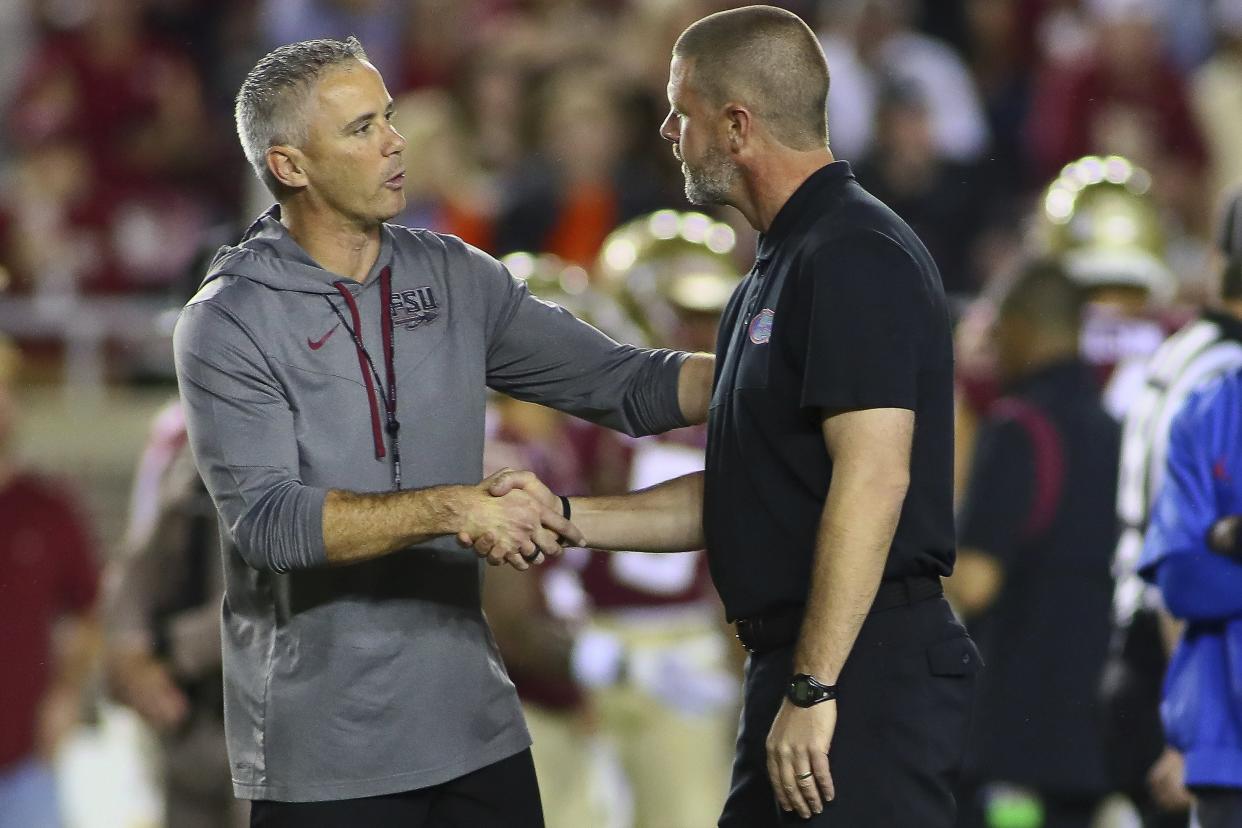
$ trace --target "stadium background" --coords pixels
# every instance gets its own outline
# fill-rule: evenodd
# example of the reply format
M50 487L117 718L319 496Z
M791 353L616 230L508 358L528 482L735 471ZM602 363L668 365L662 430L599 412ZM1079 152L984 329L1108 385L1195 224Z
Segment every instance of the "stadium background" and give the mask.
M409 207L400 221L457 234L499 256L516 250L548 252L591 269L609 232L629 219L663 208L686 209L679 169L656 130L665 110L664 88L670 44L689 21L733 3L698 0L0 0L0 330L18 344L23 358L16 386L22 414L15 444L22 459L64 481L86 505L102 562L122 545L133 471L155 413L173 392L169 336L176 309L197 281L199 257L235 236L267 203L236 145L230 101L248 67L275 45L313 37L358 35L397 99L397 123L411 144L406 152ZM1212 215L1222 193L1242 174L1242 0L808 0L778 4L800 13L822 37L832 74L828 121L833 151L853 164L859 180L909 220L931 248L958 309L984 293L1029 244L1041 190L1065 164L1087 153L1122 155L1148 170L1168 239L1167 259L1180 284L1175 302L1197 303L1210 293ZM155 792L141 786L141 738L132 719L112 714L81 730L64 756L72 825L140 824L154 812ZM754 235L730 209L717 214L736 229L739 273L749 265Z

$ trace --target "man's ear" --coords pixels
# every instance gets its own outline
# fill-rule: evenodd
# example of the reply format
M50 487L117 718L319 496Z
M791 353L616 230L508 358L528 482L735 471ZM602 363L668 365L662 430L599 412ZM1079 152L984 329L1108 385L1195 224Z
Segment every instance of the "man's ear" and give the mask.
M304 168L305 159L301 151L295 147L287 145L276 145L268 149L265 158L269 170L276 180L286 187L293 189L297 189L307 186L308 180Z
M755 141L755 122L752 113L742 104L730 103L725 105L725 114L727 121L727 131L726 140L730 152L735 155L743 152Z

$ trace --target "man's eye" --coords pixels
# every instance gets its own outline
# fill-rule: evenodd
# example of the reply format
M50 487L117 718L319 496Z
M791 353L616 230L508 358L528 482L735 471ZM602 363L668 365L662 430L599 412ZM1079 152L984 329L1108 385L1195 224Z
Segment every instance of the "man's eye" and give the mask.
M364 134L369 131L371 124L369 123L364 124L355 130L355 134Z

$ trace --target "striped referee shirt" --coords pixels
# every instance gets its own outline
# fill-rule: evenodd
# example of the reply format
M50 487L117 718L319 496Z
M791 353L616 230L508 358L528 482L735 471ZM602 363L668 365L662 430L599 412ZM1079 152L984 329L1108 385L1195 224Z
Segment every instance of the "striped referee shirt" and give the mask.
M1159 592L1148 587L1136 573L1151 505L1163 481L1170 423L1189 395L1204 383L1242 365L1242 322L1230 315L1215 311L1206 311L1197 319L1189 323L1166 340L1151 358L1144 386L1127 413L1123 427L1117 506L1121 531L1114 562L1115 579L1114 610L1117 623L1125 627L1138 609L1159 607Z

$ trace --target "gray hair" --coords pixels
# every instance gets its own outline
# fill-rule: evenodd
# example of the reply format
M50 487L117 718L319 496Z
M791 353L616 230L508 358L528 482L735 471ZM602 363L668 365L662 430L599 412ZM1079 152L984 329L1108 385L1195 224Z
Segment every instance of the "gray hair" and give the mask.
M247 75L236 97L235 110L236 128L245 156L259 178L274 195L279 196L282 188L267 166L266 155L269 148L278 144L303 145L308 137L308 126L305 116L306 99L313 85L328 68L353 60L369 60L357 37L351 36L345 40L321 39L304 41L279 47L262 58Z

